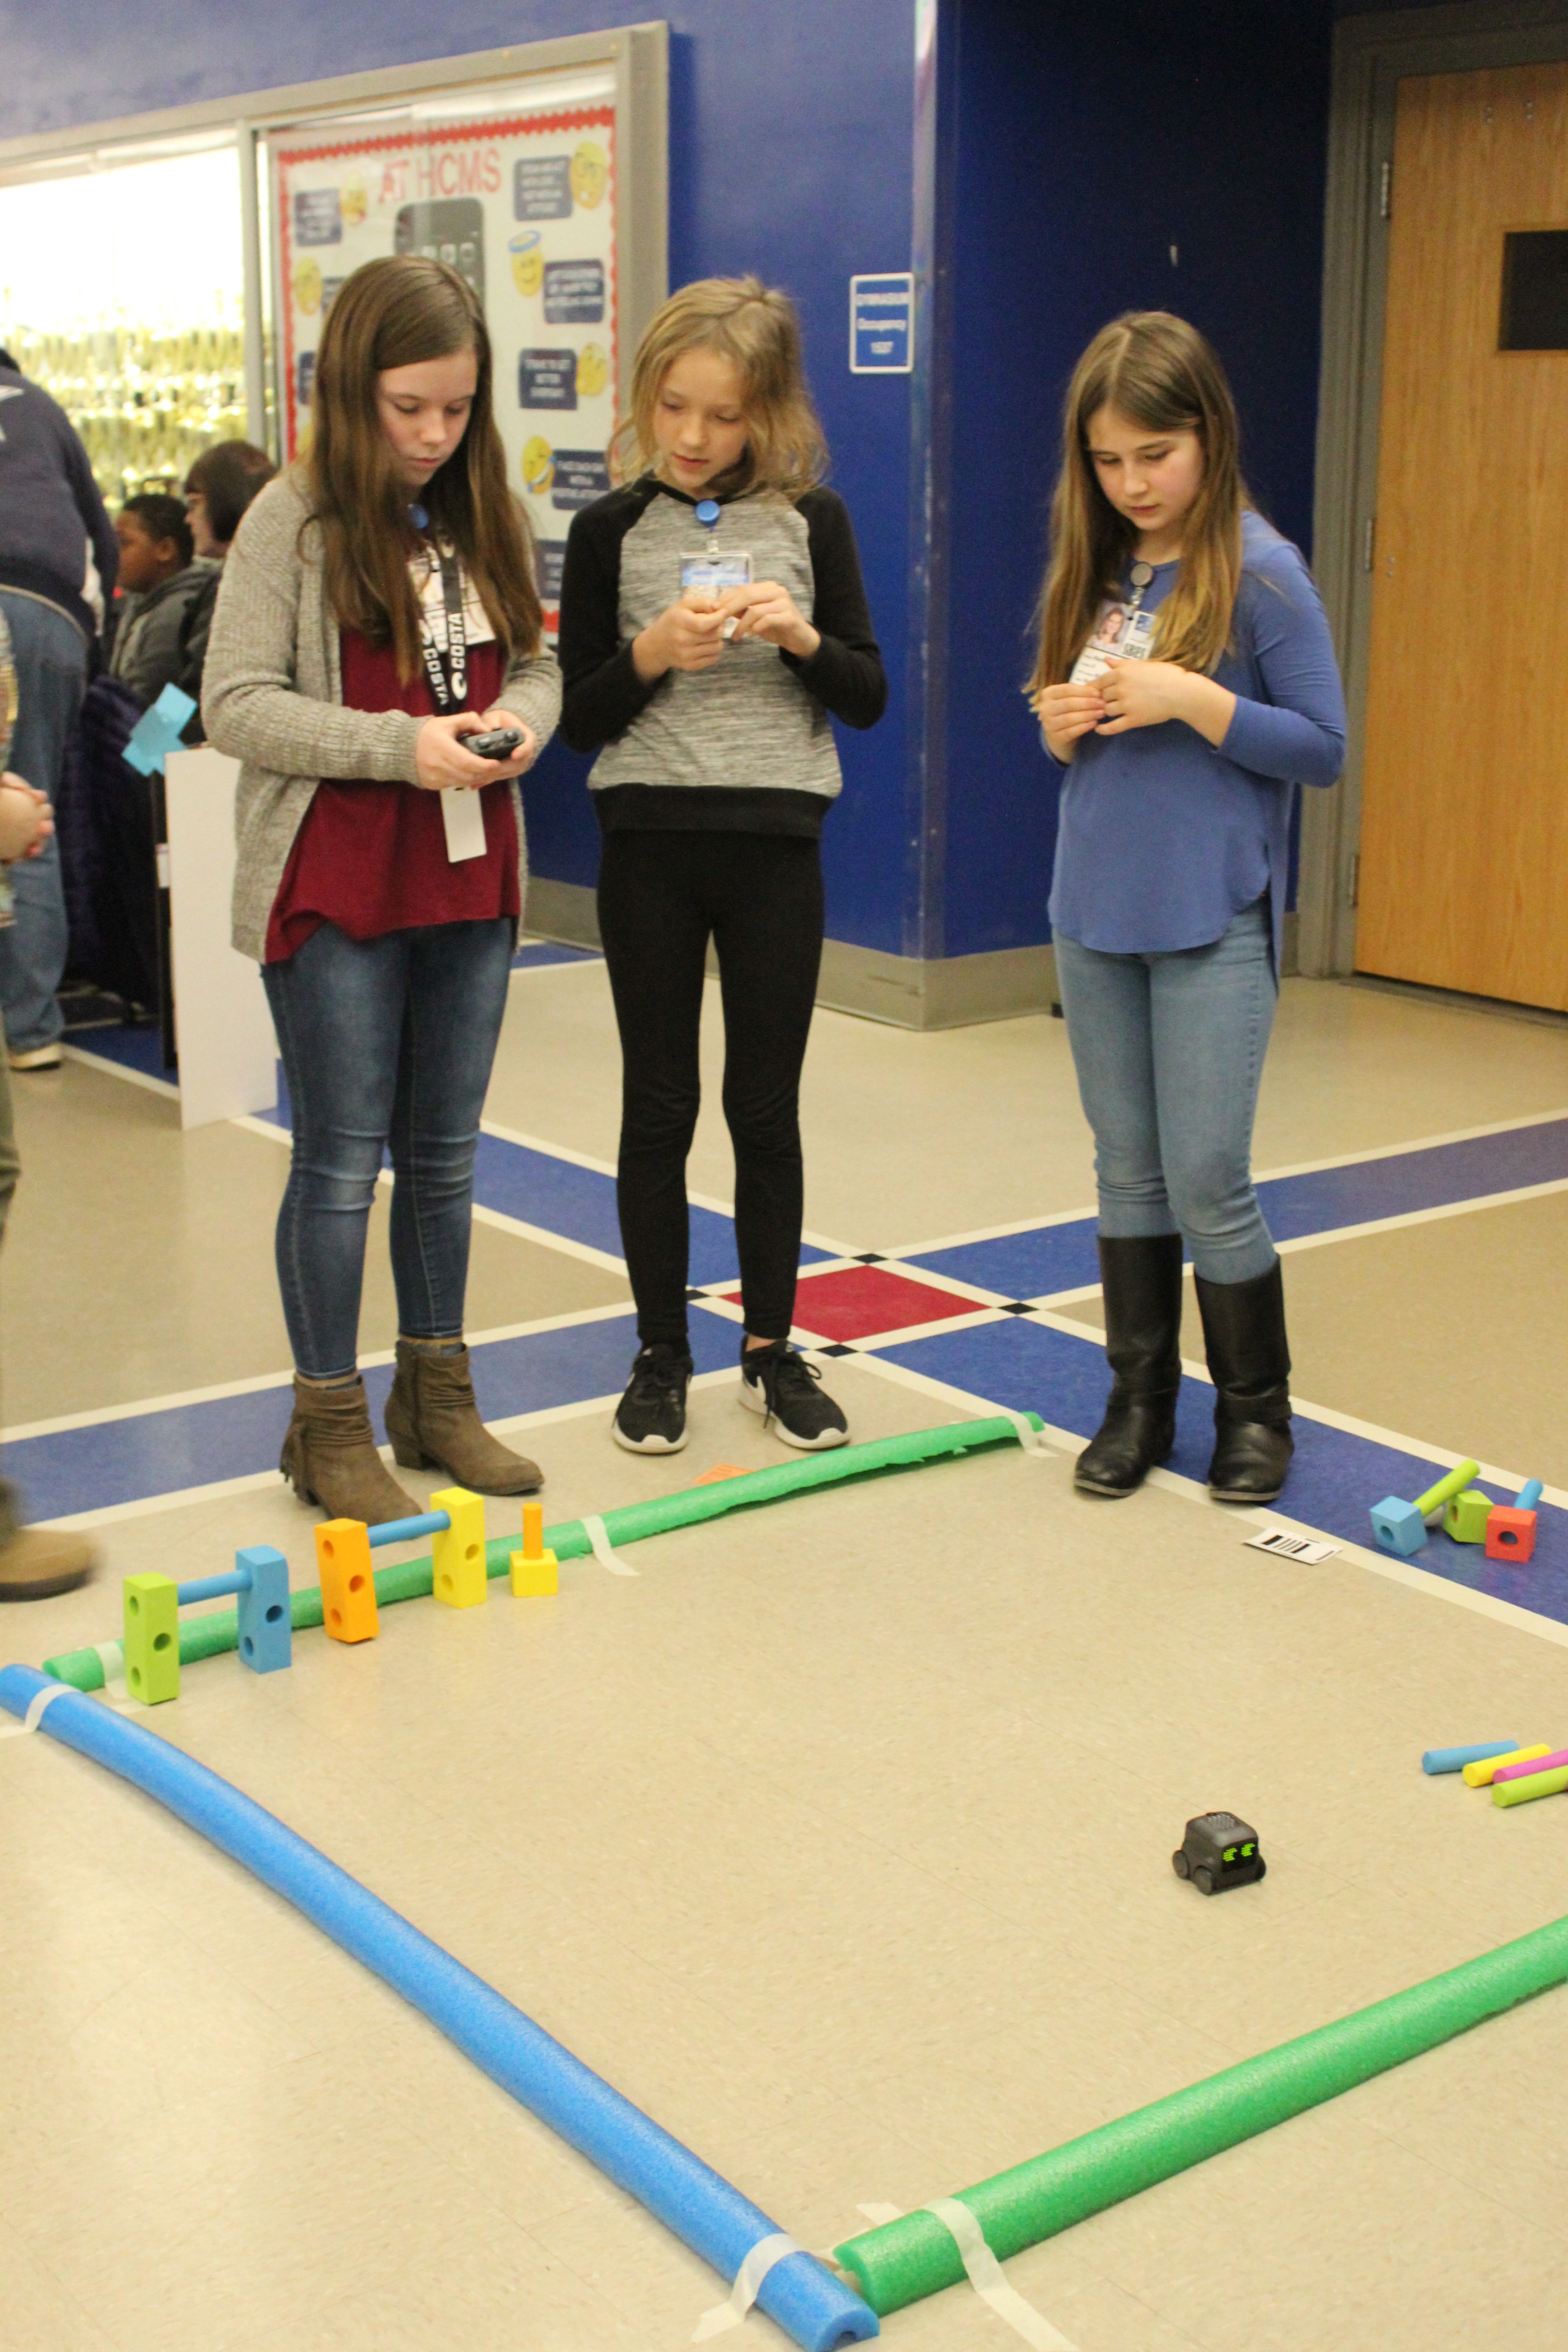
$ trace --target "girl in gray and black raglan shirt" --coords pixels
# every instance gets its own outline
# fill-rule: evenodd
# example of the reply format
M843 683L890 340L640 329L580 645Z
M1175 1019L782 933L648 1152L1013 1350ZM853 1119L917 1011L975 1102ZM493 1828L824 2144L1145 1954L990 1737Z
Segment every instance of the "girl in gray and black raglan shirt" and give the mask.
M847 1423L810 1366L789 1348L804 1205L797 1094L824 936L819 830L842 782L830 719L868 729L885 709L886 682L867 606L852 527L842 499L817 483L826 455L802 374L798 324L785 298L752 279L700 281L675 295L651 323L637 355L626 440L637 477L577 514L569 533L561 598L562 735L577 751L600 751L589 781L604 839L597 906L625 1061L617 1203L641 1345L613 1433L628 1450L671 1453L686 1444L688 1239L685 1170L700 1102L699 1035L708 940L718 954L727 1039L723 1101L736 1156L735 1219L744 1323L740 1397L792 1445L814 1451L845 1442Z

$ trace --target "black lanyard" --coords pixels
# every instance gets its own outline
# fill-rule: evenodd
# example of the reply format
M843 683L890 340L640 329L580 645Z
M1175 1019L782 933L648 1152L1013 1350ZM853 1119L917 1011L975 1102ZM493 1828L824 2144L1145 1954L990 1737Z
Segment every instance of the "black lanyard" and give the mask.
M461 572L454 552L441 548L437 555L447 624L447 647L445 658L437 647L428 616L421 610L422 654L432 697L438 713L465 709L467 698L466 635Z

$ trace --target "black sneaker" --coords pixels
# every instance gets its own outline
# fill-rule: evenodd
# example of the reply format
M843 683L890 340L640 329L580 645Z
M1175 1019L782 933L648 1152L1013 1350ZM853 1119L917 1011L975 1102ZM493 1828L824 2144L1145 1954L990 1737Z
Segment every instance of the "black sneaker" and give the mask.
M846 1444L848 1434L847 1418L834 1401L820 1389L821 1371L780 1340L766 1347L742 1350L741 1401L749 1409L772 1421L778 1437L799 1450L824 1450Z
M663 1342L644 1349L634 1360L631 1381L616 1410L612 1425L613 1438L625 1449L640 1453L674 1453L687 1445L686 1391L695 1368L690 1355Z

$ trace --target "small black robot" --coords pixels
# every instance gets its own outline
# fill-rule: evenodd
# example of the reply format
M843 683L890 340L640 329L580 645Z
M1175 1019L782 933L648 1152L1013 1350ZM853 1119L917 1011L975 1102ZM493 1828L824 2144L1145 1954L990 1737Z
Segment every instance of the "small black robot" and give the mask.
M1190 1880L1205 1896L1261 1880L1266 1874L1266 1863L1258 1851L1257 1832L1238 1817L1226 1811L1213 1811L1188 1821L1182 1847L1173 1856L1173 1866L1179 1878Z

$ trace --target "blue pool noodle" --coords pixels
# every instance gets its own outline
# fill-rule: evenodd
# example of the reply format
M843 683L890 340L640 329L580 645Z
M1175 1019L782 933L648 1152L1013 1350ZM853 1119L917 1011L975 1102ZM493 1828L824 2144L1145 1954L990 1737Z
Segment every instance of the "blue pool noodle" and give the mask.
M1493 1757L1514 1752L1522 1744L1516 1740L1505 1740L1426 1751L1422 1757L1422 1770L1428 1775L1457 1773L1470 1762L1487 1760Z
M68 1691L45 1709L37 1729L103 1766L153 1797L282 1895L421 2011L484 2072L666 2224L731 2284L751 2248L777 2231L777 2224L498 1993L298 1834L207 1768L82 1694ZM808 2352L824 2352L878 2336L880 2324L868 2305L814 2257L803 2252L776 2263L763 2280L756 2304ZM39 1691L65 1688L30 1667L0 1668L0 1706L20 1717Z

